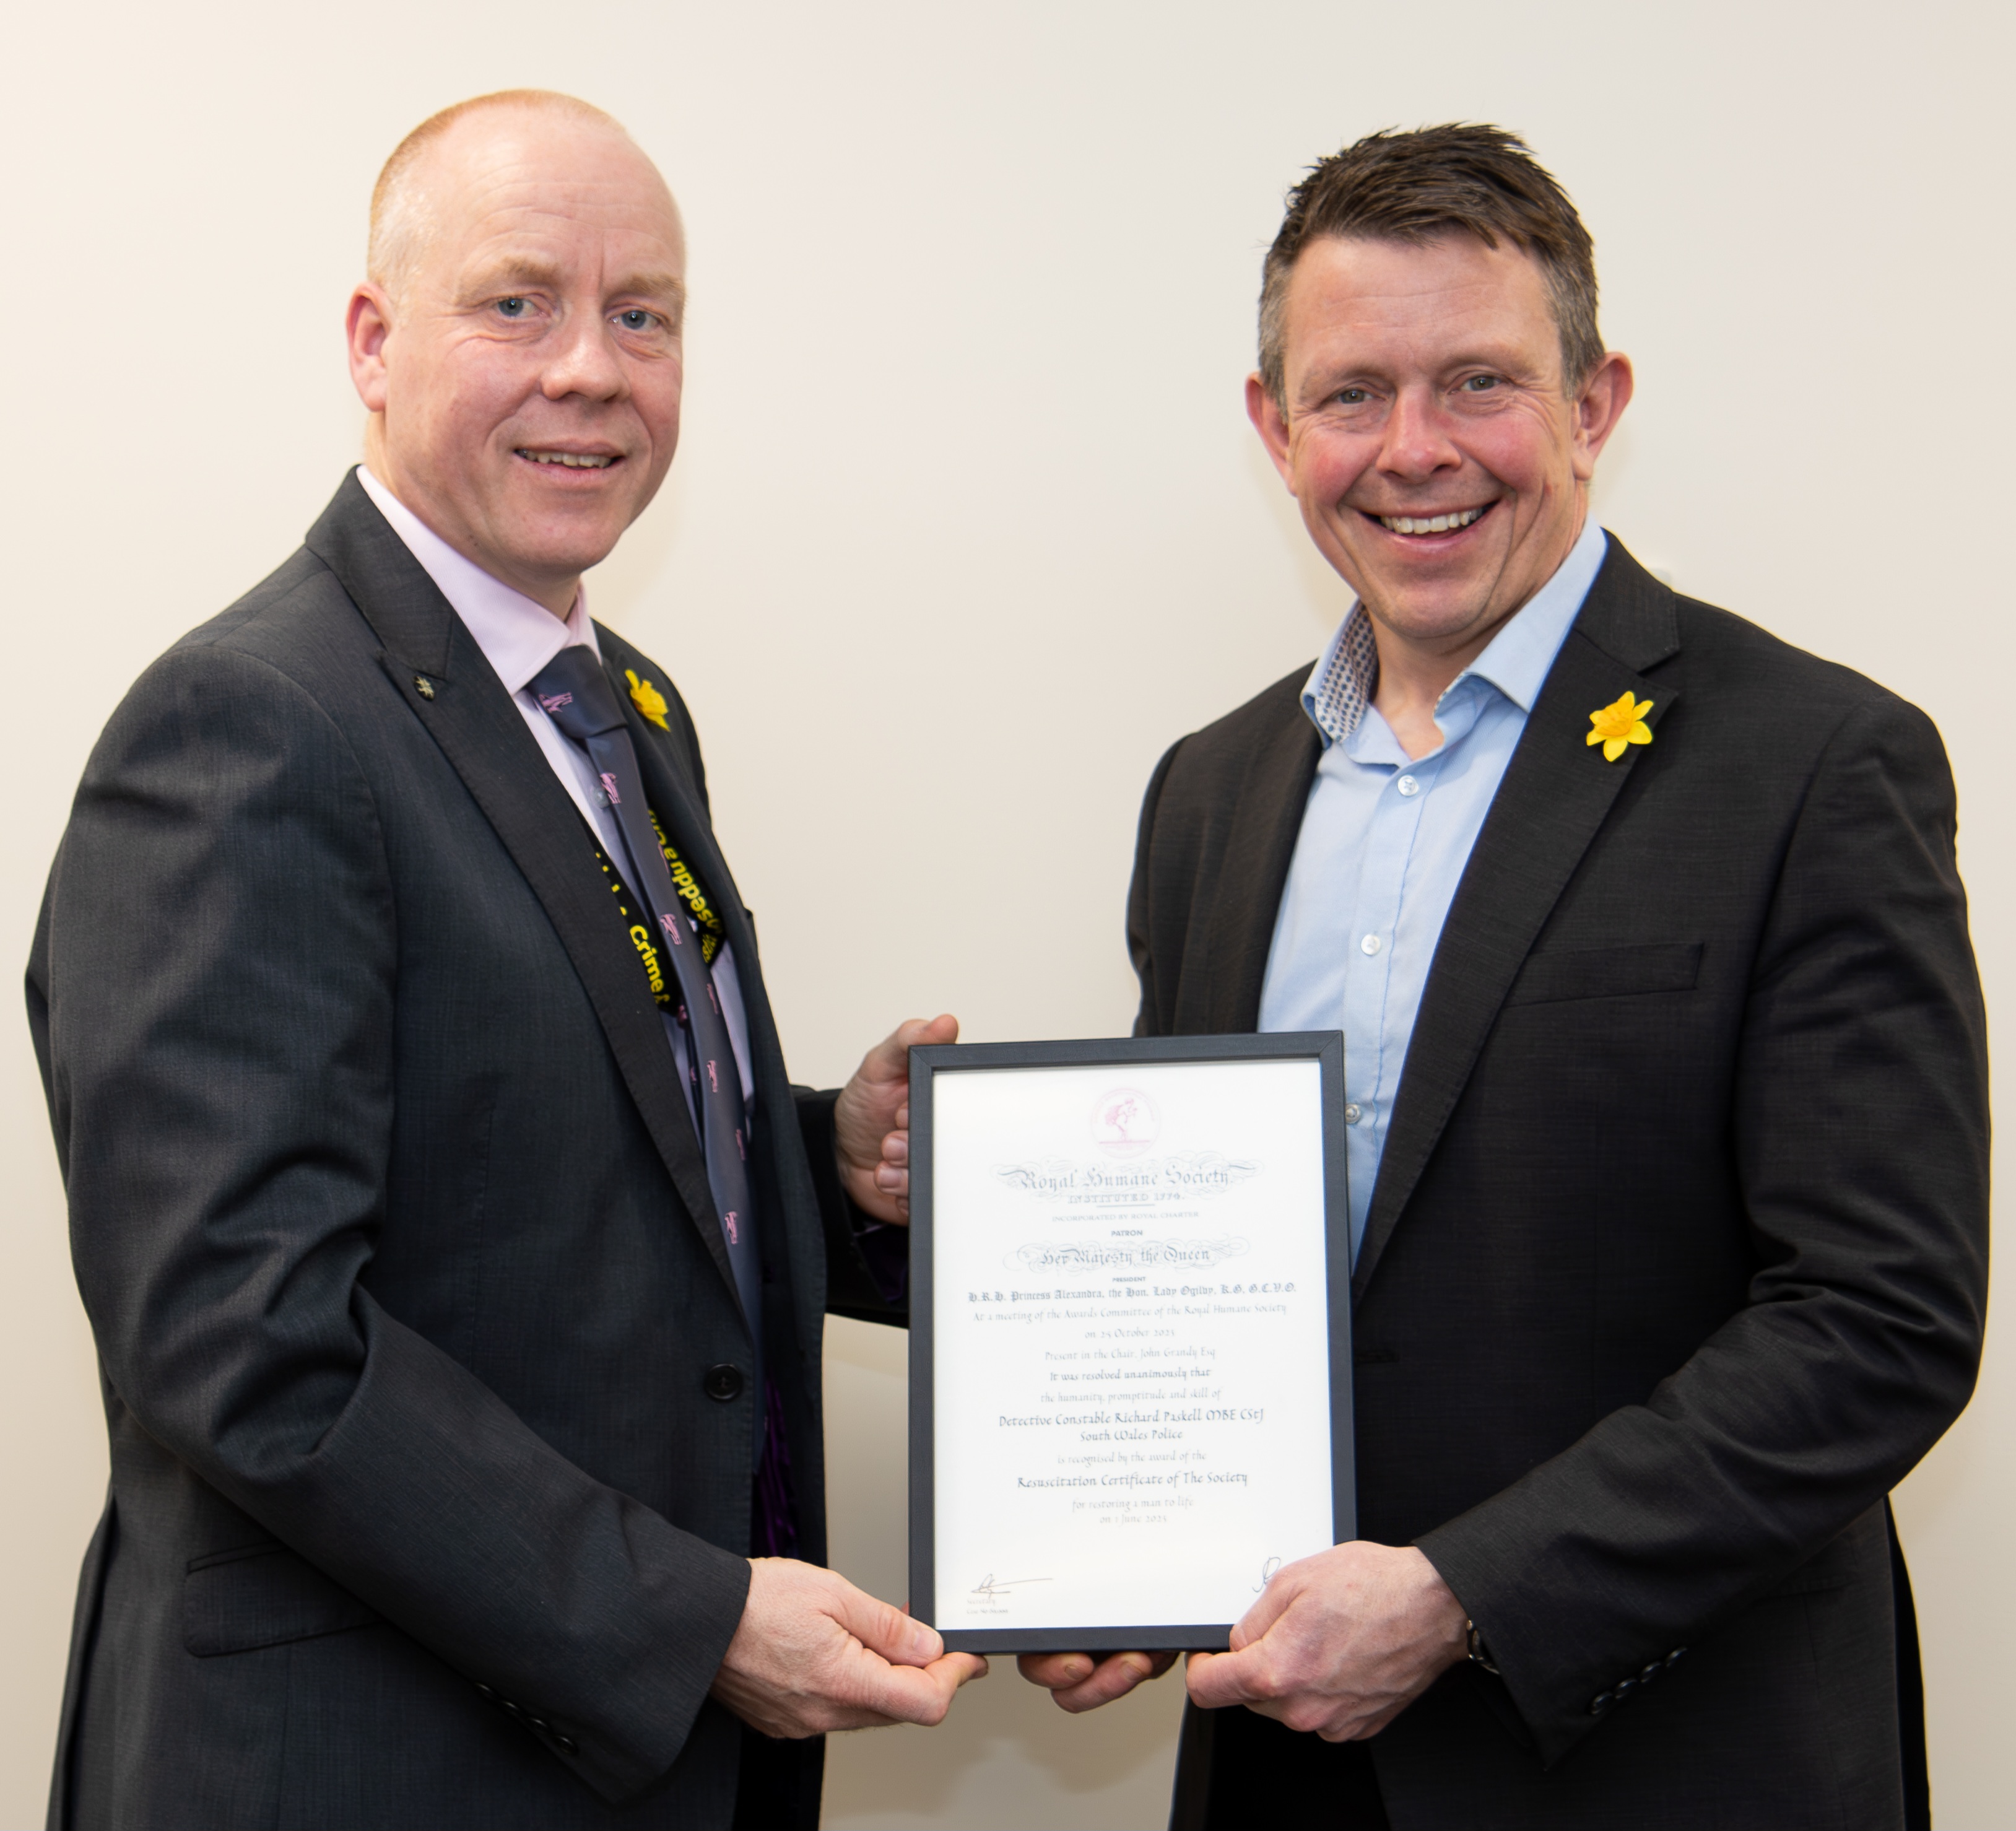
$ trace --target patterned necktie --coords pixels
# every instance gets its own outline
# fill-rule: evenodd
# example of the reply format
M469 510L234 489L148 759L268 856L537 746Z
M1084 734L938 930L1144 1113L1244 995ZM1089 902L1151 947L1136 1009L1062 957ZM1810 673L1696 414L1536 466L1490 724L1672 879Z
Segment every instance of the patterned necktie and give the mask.
M743 1090L728 1027L695 930L673 882L650 817L639 768L617 694L592 653L583 645L565 647L529 684L542 706L563 734L585 748L624 838L635 885L665 939L680 994L677 1018L686 1045L687 1068L710 1186L720 1215L737 1291L751 1335L756 1363L751 1382L760 1462L769 1405L764 1372L761 1262L747 1155L747 1122Z

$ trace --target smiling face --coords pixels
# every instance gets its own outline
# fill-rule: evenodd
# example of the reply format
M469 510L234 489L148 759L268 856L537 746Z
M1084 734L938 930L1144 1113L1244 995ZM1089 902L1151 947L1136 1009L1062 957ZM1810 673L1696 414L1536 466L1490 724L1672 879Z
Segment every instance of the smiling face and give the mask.
M1248 409L1319 550L1359 594L1382 636L1426 653L1467 662L1559 568L1580 534L1596 460L1630 395L1629 364L1613 352L1578 389L1564 387L1560 336L1541 268L1522 251L1454 233L1421 245L1329 237L1306 247L1290 276L1284 320L1284 413L1255 376L1247 380Z
M517 107L481 110L455 123L425 153L414 175L431 229L393 296L374 283L358 288L348 312L352 377L371 415L365 444L371 470L408 507L465 557L561 616L571 607L581 571L604 557L658 490L676 448L682 377L683 235L675 205L656 170L633 144L612 128L560 114Z

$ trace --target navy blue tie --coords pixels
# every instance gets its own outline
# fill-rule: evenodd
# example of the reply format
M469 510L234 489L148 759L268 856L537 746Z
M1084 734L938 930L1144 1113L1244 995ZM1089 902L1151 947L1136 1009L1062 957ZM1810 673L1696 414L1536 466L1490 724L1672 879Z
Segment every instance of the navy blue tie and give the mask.
M686 1066L711 1190L719 1213L737 1292L750 1331L756 1363L751 1382L759 1462L769 1405L764 1372L761 1267L748 1156L748 1120L739 1069L722 1007L697 933L673 882L651 820L639 768L618 694L593 654L582 645L565 647L529 684L541 705L563 733L585 749L617 823L632 872L632 884L657 922L673 965L679 993L678 1021L686 1042Z

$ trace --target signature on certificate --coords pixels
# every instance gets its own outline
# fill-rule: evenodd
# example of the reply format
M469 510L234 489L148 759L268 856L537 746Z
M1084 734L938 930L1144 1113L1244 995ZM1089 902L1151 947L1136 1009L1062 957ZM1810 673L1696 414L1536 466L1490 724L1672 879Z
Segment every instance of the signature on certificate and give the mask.
M1253 1593L1262 1593L1283 1564L1283 1560L1279 1555L1265 1559L1262 1570L1260 1583L1255 1586Z
M971 1594L992 1599L1011 1590L1030 1584L1050 1581L1049 1577L1039 1577L1012 1580L998 1580L991 1573L976 1584Z

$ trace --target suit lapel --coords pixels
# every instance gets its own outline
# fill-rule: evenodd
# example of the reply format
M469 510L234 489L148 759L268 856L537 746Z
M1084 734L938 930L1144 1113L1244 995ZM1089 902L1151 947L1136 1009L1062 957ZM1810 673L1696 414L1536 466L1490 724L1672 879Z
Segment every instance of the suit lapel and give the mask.
M1193 1022L1180 1009L1175 1025L1179 1034L1194 1029L1215 1034L1256 1031L1275 914L1283 895L1321 748L1319 737L1301 708L1298 690L1288 701L1286 714L1254 754L1239 791L1210 908L1201 1022Z
M699 788L665 733L644 720L628 699L627 686L613 658L605 663L627 706L628 722L649 798L671 842L714 898L733 954L747 1022L759 1120L794 1112L773 1018L762 979L754 933L737 887L718 845Z
M615 943L605 888L594 869L577 811L481 650L428 576L365 496L352 474L308 537L307 545L332 569L385 646L381 661L394 687L440 747L542 903L590 1000L625 1082L678 1192L731 1293L736 1288L698 1141L689 1119L661 1016L630 953Z
M658 814L668 838L712 896L734 955L736 975L743 995L754 1058L759 1029L768 1039L771 1035L770 1013L763 992L752 927L731 873L716 842L700 791L664 733L643 719L628 698L627 684L612 660L604 662L626 705L628 723L651 806Z
M776 1227L765 1237L789 1258L800 1341L816 1343L824 1306L823 1238L816 1231L791 1227L792 1210L817 1202L793 1170L797 1134L796 1105L762 975L754 927L714 833L703 795L690 769L668 733L643 719L630 698L621 661L627 650L603 631L605 666L622 700L650 802L669 839L710 894L722 918L741 997L755 1087L752 1140L772 1162L782 1203Z
M1647 722L1656 727L1679 695L1670 684L1647 683L1638 671L1670 657L1679 647L1671 594L1641 570L1613 538L1604 565L1541 690L1467 862L1437 946L1409 1044L1352 1281L1363 1292L1465 1086L1507 993L1550 914L1644 752L1633 746L1613 764L1586 742L1590 712L1629 691L1654 702Z

